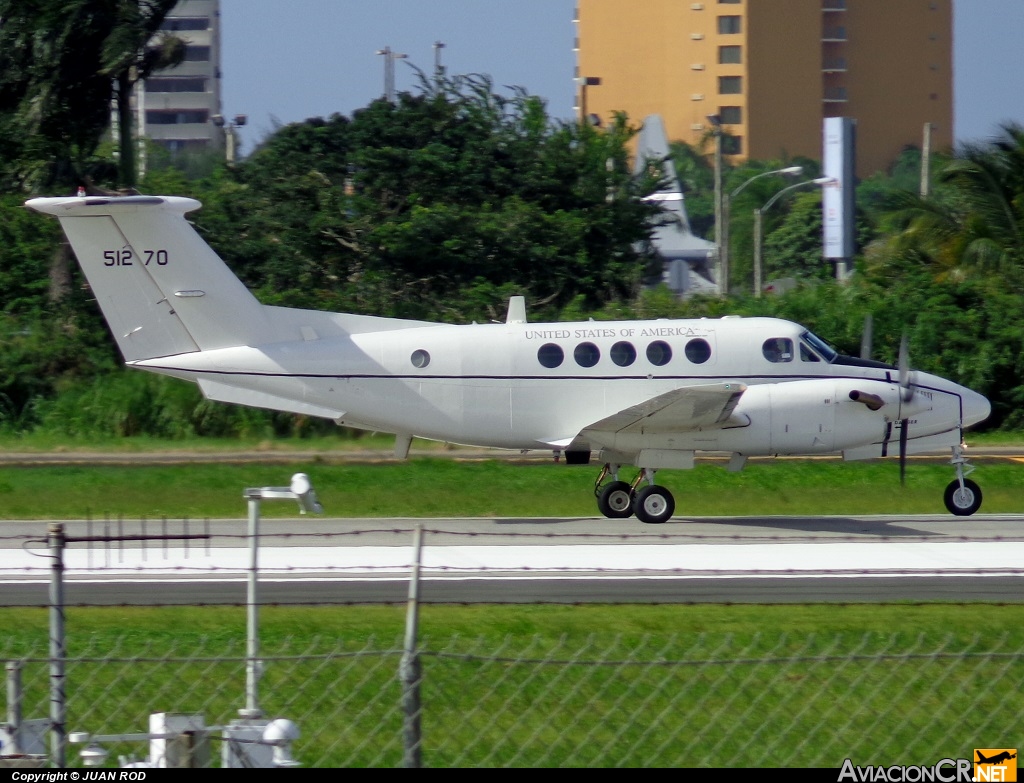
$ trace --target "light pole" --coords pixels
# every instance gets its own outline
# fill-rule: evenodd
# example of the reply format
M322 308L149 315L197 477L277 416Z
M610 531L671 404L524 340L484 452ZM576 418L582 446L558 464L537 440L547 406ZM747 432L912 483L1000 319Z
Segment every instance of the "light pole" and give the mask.
M731 201L751 183L760 178L777 174L797 176L803 172L803 166L791 166L775 170L762 172L750 178L726 196L723 196L722 235L721 251L723 267L728 271L730 258L731 220Z
M590 122L588 113L587 90L588 86L599 86L602 81L600 77L583 77L579 79L580 87L580 123L586 123Z
M386 45L383 49L375 51L377 55L384 56L384 74L385 86L384 97L389 103L393 103L395 99L395 84L394 61L398 59L405 59L408 55L392 51L390 47Z
M720 295L725 297L728 293L728 271L727 260L723 253L723 154L721 121L719 115L707 115L715 141L714 160L714 205L716 260L716 274Z
M780 190L760 208L754 210L754 296L759 298L762 293L763 244L763 234L762 215L786 193L797 188L809 185L821 186L836 181L831 177L820 177L815 179L796 183Z
M211 117L211 120L216 127L223 129L225 136L225 158L228 163L234 163L236 156L236 150L237 144L236 129L247 124L247 116L242 114L236 115L232 121L227 121L222 115L218 114Z
M444 72L441 59L441 50L447 45L440 41L436 41L433 45L435 57L435 80L439 85L440 83Z

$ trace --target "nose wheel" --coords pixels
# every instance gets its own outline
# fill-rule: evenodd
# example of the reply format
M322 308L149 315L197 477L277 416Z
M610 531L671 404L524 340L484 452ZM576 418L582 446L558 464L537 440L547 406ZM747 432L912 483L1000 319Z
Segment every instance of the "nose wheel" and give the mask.
M980 507L982 503L982 493L979 486L973 481L969 479L964 479L961 486L961 480L954 480L947 486L944 495L944 501L947 508L952 514L959 516L968 516L974 514Z
M949 512L958 516L970 516L980 509L982 502L982 493L980 487L973 481L965 477L974 470L963 454L963 446L955 446L953 450L953 456L951 462L956 468L957 478L946 487L944 494L944 502Z

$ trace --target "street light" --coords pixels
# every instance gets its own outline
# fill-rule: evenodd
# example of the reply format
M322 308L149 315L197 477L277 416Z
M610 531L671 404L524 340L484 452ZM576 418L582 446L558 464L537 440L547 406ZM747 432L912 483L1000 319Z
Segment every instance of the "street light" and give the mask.
M395 97L395 84L394 61L398 59L405 59L409 55L395 52L389 46L385 46L383 49L375 51L377 55L384 56L384 76L385 84L384 99L390 103L394 103Z
M750 178L726 196L723 193L722 238L721 252L723 268L728 272L730 259L731 209L731 201L752 182L763 177L779 174L796 176L802 174L803 166L790 166L775 170L762 172Z
M235 162L237 142L236 129L247 124L247 116L242 114L236 115L234 119L230 121L226 120L222 115L216 114L211 117L211 121L215 126L224 130L225 138L225 158L228 163Z
M762 292L763 230L762 215L786 193L797 188L809 185L823 186L836 181L833 177L820 177L815 179L796 183L780 190L760 208L754 210L754 295L759 298Z
M728 273L727 260L723 254L723 156L721 119L719 115L707 115L708 120L712 127L712 133L715 140L714 161L714 199L716 274L720 295L724 296L728 295Z
M588 86L600 86L602 81L600 77L583 77L579 79L580 87L580 121L584 123L592 122L587 112L587 90ZM599 117L597 122L591 123L595 125L600 124Z

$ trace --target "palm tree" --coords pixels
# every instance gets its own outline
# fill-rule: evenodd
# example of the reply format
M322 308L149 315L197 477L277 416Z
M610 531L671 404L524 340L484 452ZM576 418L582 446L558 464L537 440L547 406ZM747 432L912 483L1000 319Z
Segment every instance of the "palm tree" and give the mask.
M896 260L929 266L936 280L961 280L970 277L997 279L1003 287L1024 292L1024 128L1016 124L1001 125L1001 135L989 143L964 145L939 173L937 186L932 196L923 198L911 192L894 190L887 195L882 211L884 239L871 250L874 260L884 265Z

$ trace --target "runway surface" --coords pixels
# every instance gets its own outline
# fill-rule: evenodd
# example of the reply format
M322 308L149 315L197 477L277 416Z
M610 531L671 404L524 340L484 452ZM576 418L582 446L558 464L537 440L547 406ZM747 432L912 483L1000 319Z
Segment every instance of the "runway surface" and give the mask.
M969 518L924 516L677 518L664 525L643 525L633 520L558 518L520 519L304 519L262 521L259 552L260 602L304 604L405 601L415 556L413 531L422 526L421 585L425 602L780 602L932 600L1021 602L1024 596L1024 516L980 515ZM72 604L172 604L243 603L251 558L245 520L222 520L203 525L141 528L139 524L64 523L69 542L65 555L67 599ZM44 545L46 522L0 522L0 605L45 605L51 565Z

